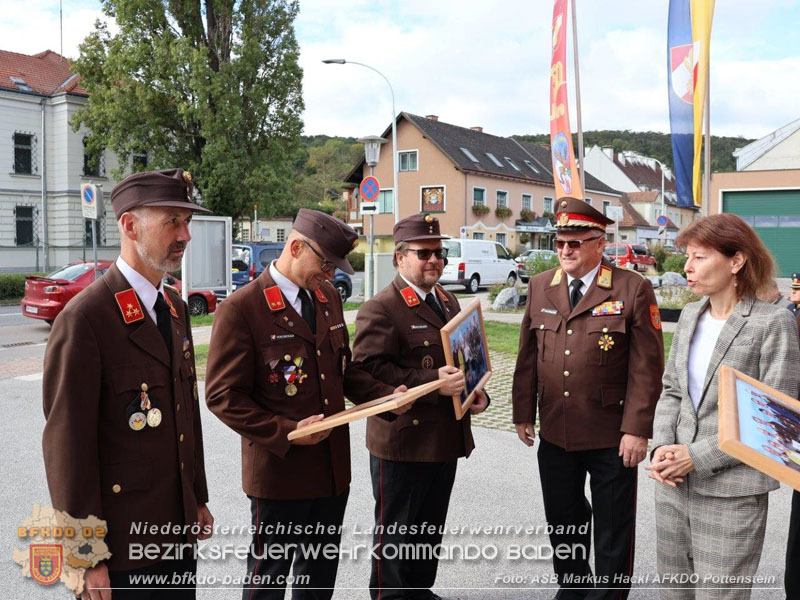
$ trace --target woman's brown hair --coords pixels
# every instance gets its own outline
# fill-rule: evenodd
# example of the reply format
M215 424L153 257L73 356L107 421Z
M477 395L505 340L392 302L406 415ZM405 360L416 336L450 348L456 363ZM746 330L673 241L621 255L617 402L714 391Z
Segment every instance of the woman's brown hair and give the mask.
M678 235L675 241L677 247L684 249L691 243L714 249L729 258L739 252L747 259L736 275L737 297L756 296L771 284L775 268L775 263L772 255L753 228L740 217L733 214L723 213L700 218L692 223Z

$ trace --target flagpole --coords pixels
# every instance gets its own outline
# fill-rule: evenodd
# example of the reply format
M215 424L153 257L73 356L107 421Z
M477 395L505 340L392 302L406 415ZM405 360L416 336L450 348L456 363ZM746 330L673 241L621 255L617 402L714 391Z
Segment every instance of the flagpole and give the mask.
M710 165L710 147L711 143L710 130L710 58L709 56L708 67L708 71L706 75L705 119L706 129L705 137L704 160L703 188L702 193L703 197L702 204L702 215L707 217L710 213L710 180L711 176Z
M583 164L584 160L584 150L582 126L581 111L580 78L579 73L578 38L575 0L571 0L572 14L573 44L573 52L575 76L576 105L577 113L578 153L578 164L581 182L581 188L585 197L585 177Z

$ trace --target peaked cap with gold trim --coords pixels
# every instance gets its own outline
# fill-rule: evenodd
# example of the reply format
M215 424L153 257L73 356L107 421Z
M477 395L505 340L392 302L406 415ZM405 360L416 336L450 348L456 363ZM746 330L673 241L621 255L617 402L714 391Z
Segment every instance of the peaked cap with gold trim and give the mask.
M610 219L581 199L570 197L563 197L558 201L557 220L555 227L559 230L565 231L576 230L582 230L588 228L595 228L605 231L608 225L612 225L614 221Z

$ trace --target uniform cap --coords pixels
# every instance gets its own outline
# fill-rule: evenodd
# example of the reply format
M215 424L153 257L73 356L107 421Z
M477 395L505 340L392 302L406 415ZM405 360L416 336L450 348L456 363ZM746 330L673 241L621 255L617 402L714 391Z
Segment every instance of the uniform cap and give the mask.
M792 279L791 288L794 289L800 289L800 273L796 272L792 274Z
M136 173L127 177L112 189L111 202L117 219L130 210L139 206L172 207L184 208L197 212L211 212L192 201L193 187L191 174L180 168L173 169Z
M293 225L293 229L316 243L327 260L351 276L355 272L346 257L358 244L358 234L349 226L337 218L322 212L303 208L299 210Z
M557 220L555 227L561 230L566 230L592 228L596 228L605 231L606 226L613 224L615 222L603 214L581 199L570 197L563 197L558 201Z
M396 223L393 229L393 236L395 244L402 242L418 240L433 240L450 239L440 234L440 224L438 219L429 214L417 214L405 218Z

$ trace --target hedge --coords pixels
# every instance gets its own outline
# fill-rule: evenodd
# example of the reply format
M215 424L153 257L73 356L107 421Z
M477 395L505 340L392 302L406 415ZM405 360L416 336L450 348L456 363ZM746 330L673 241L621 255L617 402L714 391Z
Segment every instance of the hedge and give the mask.
M15 274L0 274L0 301L20 298L24 296L24 287L26 276L29 274Z

